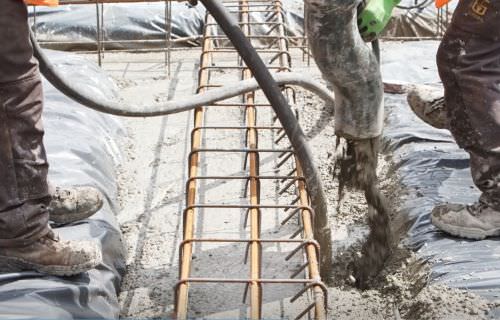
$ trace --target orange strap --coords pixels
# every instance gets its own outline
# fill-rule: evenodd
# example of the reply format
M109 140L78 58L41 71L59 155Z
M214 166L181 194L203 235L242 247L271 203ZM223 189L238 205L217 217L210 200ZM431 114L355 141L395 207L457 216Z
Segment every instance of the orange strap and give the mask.
M59 0L24 0L24 1L27 5L44 6L56 6L59 4Z
M452 0L435 0L435 4L437 8L440 8L444 6L450 2Z

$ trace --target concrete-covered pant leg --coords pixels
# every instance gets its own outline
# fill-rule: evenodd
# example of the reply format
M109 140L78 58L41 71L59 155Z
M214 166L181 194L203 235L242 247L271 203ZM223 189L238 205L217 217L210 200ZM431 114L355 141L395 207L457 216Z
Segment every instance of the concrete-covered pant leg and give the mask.
M20 0L3 0L0 12L0 246L5 247L24 246L45 235L48 231L48 214L44 204L48 196L47 177L48 166L43 143L43 129L41 117L43 105L42 84L29 40L26 5Z
M461 0L454 14L453 18L439 49L437 57L439 73L445 89L445 102L449 119L450 129L459 145L470 153L472 176L476 185L482 192L481 201L495 208L500 210L500 1L488 0Z

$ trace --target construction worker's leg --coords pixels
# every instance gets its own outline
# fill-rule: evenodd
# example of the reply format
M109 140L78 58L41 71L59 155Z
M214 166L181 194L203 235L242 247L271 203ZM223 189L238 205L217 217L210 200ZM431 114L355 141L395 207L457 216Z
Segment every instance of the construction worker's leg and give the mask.
M22 181L18 181L22 200L47 196L47 184L46 180L47 164L42 142L43 130L41 121L42 101L42 90L37 63L33 57L33 51L29 41L29 31L27 21L27 7L19 0L5 0L0 16L0 86L5 91L3 95L5 102L11 105L4 111L9 114L5 121L13 127L8 131L15 143L13 147L14 157L21 160L17 162L20 176L16 179L27 180L32 183L25 185ZM48 207L51 220L57 223L69 223L87 218L99 210L103 205L102 196L98 190L92 187L78 186L79 187L56 188ZM8 198L14 199L13 195Z
M0 158L0 246L21 246L34 241L48 233L48 213L44 206L44 201L48 198L47 177L48 166L43 143L43 129L41 120L42 108L42 87L36 63L32 56L32 49L29 42L26 7L21 1L13 0L5 0L0 15L0 142L1 149Z
M499 202L500 190L500 65L500 3L487 0L461 0L455 12L451 24L441 44L438 54L438 67L445 91L445 104L449 122L449 128L460 147L468 151L471 157L471 171L475 184L483 193L479 202L472 206L463 206L447 205L436 208L433 213L433 223L443 230L458 236L479 239L489 236L500 235L500 206Z
M43 144L43 129L41 121L42 105L42 91L40 78L36 75L30 78L13 83L0 85L1 104L0 119L0 137L2 148L1 164L2 174L1 198L2 213L0 217L0 246L14 246L23 245L36 240L48 232L48 213L45 207L48 199L47 176L48 165Z
M51 230L48 224L49 214L46 206L51 200L48 193L47 176L48 165L43 144L43 128L41 119L43 102L42 85L37 65L33 58L33 54L29 39L26 7L22 1L14 0L3 0L0 16L0 271L10 271L33 270L54 275L71 275L80 273L96 266L101 260L101 254L96 242L80 241L76 242L60 241Z

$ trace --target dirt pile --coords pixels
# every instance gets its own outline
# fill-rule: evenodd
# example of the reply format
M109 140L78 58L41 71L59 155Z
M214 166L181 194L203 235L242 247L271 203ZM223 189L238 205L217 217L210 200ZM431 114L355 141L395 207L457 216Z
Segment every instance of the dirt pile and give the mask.
M402 248L397 248L386 264L382 273L368 284L370 289L362 291L353 287L349 278L345 273L339 272L335 274L335 286L329 288L330 308L330 314L339 319L401 319L414 320L455 319L491 319L488 313L492 308L497 307L498 303L490 302L476 295L462 290L454 289L441 285L428 285L429 268L426 264L421 262L410 252ZM343 263L339 262L335 269L340 271ZM345 259L344 263L349 263L349 259Z

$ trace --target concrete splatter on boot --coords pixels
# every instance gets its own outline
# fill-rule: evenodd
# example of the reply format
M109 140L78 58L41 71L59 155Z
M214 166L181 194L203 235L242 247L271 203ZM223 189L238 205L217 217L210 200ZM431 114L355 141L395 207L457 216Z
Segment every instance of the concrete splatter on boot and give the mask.
M58 276L68 276L80 274L94 268L102 262L102 255L98 244L94 241L61 241L51 230L47 235L39 239L33 243L24 247L0 248L0 272L17 272L31 270L46 274Z
M440 129L449 129L449 122L444 101L444 89L438 86L422 85L414 85L409 88L407 100L412 110L421 120L434 127Z
M101 193L96 188L83 186L77 186L79 187L63 188L58 187L52 194L50 203L48 207L50 218L53 222L60 224L65 224L81 220L89 217L101 209L103 205L103 201Z
M431 220L434 225L441 230L454 236L470 239L481 240L487 237L500 236L500 212L490 207L486 204L479 202L473 205L447 204L440 205L434 208L431 215Z

